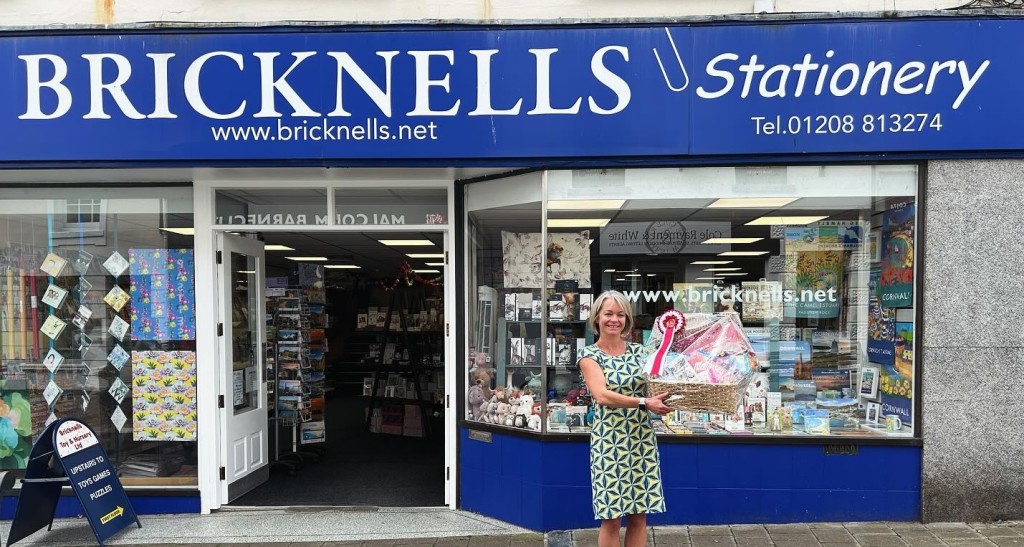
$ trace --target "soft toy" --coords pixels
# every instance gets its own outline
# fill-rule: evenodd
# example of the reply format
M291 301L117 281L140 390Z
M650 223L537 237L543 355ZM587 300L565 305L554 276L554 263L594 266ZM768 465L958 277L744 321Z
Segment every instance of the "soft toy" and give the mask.
M494 394L486 405L486 413L483 420L487 423L497 423L498 400L496 394Z
M468 392L467 399L470 412L470 418L475 421L479 421L482 415L481 411L481 407L489 397L488 391L490 386L491 376L485 368L476 368L471 373L471 386Z
M531 394L524 394L519 397L518 404L513 422L513 427L526 428L529 424L529 419L533 410L534 400Z
M531 372L532 373L528 373L529 377L523 386L524 390L529 393L534 394L540 393L542 383L541 380L541 375L539 372L535 374Z
M532 430L538 432L541 430L541 414L542 406L540 402L537 402L532 405L532 411L530 415L528 421L528 427Z
M500 425L511 425L511 417L509 413L510 405L506 402L499 402L496 407L495 416L493 423Z

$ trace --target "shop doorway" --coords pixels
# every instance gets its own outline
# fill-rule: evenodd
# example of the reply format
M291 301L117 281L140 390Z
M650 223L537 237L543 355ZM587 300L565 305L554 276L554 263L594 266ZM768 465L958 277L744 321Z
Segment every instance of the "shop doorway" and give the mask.
M237 253L223 254L238 264L220 266L228 310L239 308L260 316L261 328L226 324L232 366L225 377L232 395L225 424L228 461L240 460L258 471L254 435L243 436L240 443L230 440L243 432L231 422L262 403L266 410L265 472L251 471L266 480L240 479L246 493L228 486L231 506L355 506L426 507L447 505L448 432L446 415L448 336L445 277L447 229L433 231L237 231L235 235L223 235L221 245L242 239L258 246L262 259L241 259ZM256 396L250 377L258 360L261 364L263 390ZM249 360L233 358L246 355L249 337L258 337L263 344ZM254 296L261 298L262 309L251 308ZM258 290L248 286L255 282L263 284Z

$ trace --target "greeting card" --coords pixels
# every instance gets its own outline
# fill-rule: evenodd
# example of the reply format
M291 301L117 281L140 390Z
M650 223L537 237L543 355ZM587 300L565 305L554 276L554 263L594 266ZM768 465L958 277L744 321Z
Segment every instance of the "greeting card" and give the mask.
M60 335L66 326L65 322L53 315L50 315L45 321L40 330L40 331L52 340L56 340Z
M128 387L120 378L116 378L107 392L120 404L130 391Z
M122 429L127 420L126 416L119 406L114 410L111 416L111 420L119 432Z
M122 289L118 286L115 285L107 294L103 300L115 310L119 312L130 299L129 295Z
M50 373L55 373L64 361L64 357L54 348L50 348L43 361L44 366L48 369Z
M46 272L49 276L56 277L60 275L67 263L65 259L53 253L48 253L40 267L42 271Z
M48 405L52 406L55 400L60 396L63 391L57 384L50 380L47 386L44 390L43 394L46 401Z
M128 261L116 251L103 263L103 267L115 278L116 278L123 274L125 270L129 267Z
M59 308L63 302L68 293L67 290L52 284L50 284L47 288L42 299L43 303L55 308Z
M119 345L115 345L114 349L110 353L107 358L107 359L116 370L120 371L129 358L129 354Z
M118 316L115 316L111 322L108 332L119 341L122 341L129 328L129 324Z
M72 265L73 270L80 275L84 275L88 272L89 267L93 260L93 255L85 251L79 251L79 252Z

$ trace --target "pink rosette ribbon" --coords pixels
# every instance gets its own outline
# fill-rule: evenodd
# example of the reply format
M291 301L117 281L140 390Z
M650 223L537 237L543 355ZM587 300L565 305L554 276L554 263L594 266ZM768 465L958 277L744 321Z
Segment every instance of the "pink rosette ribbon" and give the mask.
M663 335L661 343L651 363L651 369L649 372L651 377L657 377L660 372L662 362L672 346L673 338L677 331L682 331L685 327L686 321L684 315L680 312L676 310L668 310L658 317L655 324L657 328Z

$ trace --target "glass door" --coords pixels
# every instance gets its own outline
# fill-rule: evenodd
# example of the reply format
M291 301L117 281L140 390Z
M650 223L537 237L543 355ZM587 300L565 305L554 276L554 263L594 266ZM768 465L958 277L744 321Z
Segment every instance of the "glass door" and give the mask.
M218 275L220 294L220 317L218 328L221 361L219 368L223 375L223 390L219 399L224 426L221 469L222 499L231 502L266 481L269 477L267 392L263 349L265 324L263 298L264 274L264 250L262 242L221 233L218 237Z

